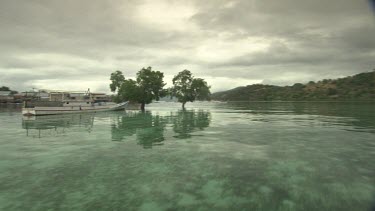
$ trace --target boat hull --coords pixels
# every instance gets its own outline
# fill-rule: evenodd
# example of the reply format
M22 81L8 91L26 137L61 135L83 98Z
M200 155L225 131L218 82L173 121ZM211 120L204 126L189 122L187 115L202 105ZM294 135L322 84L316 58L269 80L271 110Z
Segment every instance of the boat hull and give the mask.
M122 103L113 105L85 106L74 106L54 107L43 107L27 108L23 108L21 113L25 116L32 116L49 115L64 114L79 113L98 112L103 111L107 111L124 110L126 107L127 103Z

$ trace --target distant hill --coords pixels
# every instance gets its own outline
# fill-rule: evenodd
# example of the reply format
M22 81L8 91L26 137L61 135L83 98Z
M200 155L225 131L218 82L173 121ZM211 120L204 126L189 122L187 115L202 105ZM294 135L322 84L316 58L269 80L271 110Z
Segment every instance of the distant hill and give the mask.
M352 76L331 80L333 79L326 79L316 82L311 81L307 84L297 83L291 86L280 86L257 84L240 87L230 90L221 92L213 93L211 97L213 100L228 101L293 101L326 100L375 100L375 71L371 72L362 73Z

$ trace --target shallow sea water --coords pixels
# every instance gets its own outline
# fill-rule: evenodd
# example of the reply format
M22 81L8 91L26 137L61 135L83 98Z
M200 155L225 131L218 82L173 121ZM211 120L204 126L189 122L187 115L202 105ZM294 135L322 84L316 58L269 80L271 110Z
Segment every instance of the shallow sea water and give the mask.
M370 210L375 204L375 103L217 103L187 103L187 111L182 111L178 103L155 103L148 106L146 114L137 111L47 116L23 119L17 106L0 107L0 210L191 210Z

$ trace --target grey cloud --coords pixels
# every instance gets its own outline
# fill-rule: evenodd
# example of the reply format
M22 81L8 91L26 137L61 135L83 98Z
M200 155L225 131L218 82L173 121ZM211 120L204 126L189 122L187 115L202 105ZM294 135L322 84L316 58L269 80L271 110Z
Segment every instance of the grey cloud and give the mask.
M99 89L108 89L102 84L107 82L110 73L118 69L123 71L126 77L132 77L142 67L151 66L171 76L184 69L188 69L199 76L228 78L228 84L240 78L276 84L288 84L302 81L317 80L327 77L339 77L369 70L374 68L375 42L375 18L366 0L318 0L314 1L306 0L238 0L233 2L226 0L189 1L196 9L195 14L185 23L195 25L180 31L164 28L140 21L137 17L137 7L147 2L135 0L83 0L49 1L5 0L0 2L0 46L0 85L7 84L23 89L31 86L36 80L52 80L57 78L68 82L77 78L91 81L100 80ZM270 44L268 48L255 52L243 46L241 55L231 55L236 49L229 45L254 37L265 40ZM228 54L214 60L206 59L216 55L216 49L220 50L220 45L215 46L215 40L227 42ZM207 58L199 50L210 42L206 55L210 54ZM220 89L220 82L215 83L213 78L213 89ZM167 0L171 3L180 1ZM228 35L221 37L223 33Z
M340 77L347 75L370 70L375 66L374 58L375 52L374 44L375 40L375 20L367 1L336 0L332 1L300 1L294 0L272 1L244 1L238 1L231 7L225 7L226 0L216 5L216 1L210 1L205 8L194 16L193 20L200 24L204 29L219 32L242 32L237 34L238 40L244 37L259 36L271 40L275 40L266 51L246 53L240 56L231 58L226 61L219 61L206 64L208 68L219 69L223 71L211 71L211 74L226 75L231 75L235 77L245 77L257 79L262 79L264 83L285 84L301 81L321 79L325 77ZM290 77L290 81L280 78L282 74L292 75L293 72L302 77Z
M339 66L343 64L352 66L358 64L357 63L370 65L373 64L373 55L366 52L357 52L349 51L344 53L339 50L331 48L327 49L320 49L318 48L306 50L303 46L301 48L293 49L289 48L283 43L276 42L271 45L269 49L265 52L250 53L239 57L234 58L228 62L223 63L219 63L216 65L233 66L242 66L242 67L275 65L296 64L307 66L316 65L332 65L336 64Z
M10 48L22 52L26 51L33 52L54 52L67 53L72 55L85 56L93 58L102 56L112 52L118 53L127 49L144 47L151 48L159 46L165 43L170 43L179 37L173 33L164 33L155 28L138 23L131 18L139 1L127 1L124 5L124 1L90 1L86 0L80 1L26 1L17 0L1 2L1 16L0 27L8 33L0 34L0 40L5 48Z
M368 1L336 0L327 1L321 0L316 1L300 0L290 0L276 1L268 0L258 1L238 0L231 8L223 7L225 1L218 5L210 1L209 6L195 15L192 19L201 25L207 30L220 31L233 31L240 30L243 36L259 36L274 39L280 39L295 43L309 47L313 46L322 48L337 47L348 45L352 48L361 48L365 46L369 48L374 44L375 24L375 19L371 11Z

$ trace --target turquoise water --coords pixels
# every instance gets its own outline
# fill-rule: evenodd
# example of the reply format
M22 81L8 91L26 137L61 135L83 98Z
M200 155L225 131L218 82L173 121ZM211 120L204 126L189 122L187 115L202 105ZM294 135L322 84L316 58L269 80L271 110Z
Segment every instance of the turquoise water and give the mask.
M146 113L134 112L111 112L71 115L45 116L28 119L22 117L18 107L0 107L0 210L171 210L370 210L375 203L375 104L367 103L199 103L187 104L187 111L182 111L178 103L156 103L148 106Z

